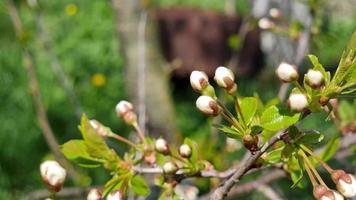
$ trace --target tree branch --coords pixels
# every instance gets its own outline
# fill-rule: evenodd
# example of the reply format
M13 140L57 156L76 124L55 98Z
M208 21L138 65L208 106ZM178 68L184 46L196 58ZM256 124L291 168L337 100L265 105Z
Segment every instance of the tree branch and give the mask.
M235 172L232 176L219 186L213 193L210 198L212 200L219 200L224 199L233 186L237 183L244 174L251 169L252 166L263 153L270 147L275 143L281 139L281 137L288 133L284 131L280 131L267 142L264 144L262 148L249 157L246 161L242 162L240 166Z

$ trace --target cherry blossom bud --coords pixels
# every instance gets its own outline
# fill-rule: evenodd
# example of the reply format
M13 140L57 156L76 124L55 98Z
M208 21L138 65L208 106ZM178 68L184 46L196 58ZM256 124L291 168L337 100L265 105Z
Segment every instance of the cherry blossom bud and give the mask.
M168 144L166 140L162 138L158 138L160 139L157 139L155 143L155 147L156 151L160 153L165 154L165 155L169 153L169 148Z
M190 76L190 82L192 87L195 91L200 92L204 89L209 85L209 81L207 76L206 73L205 73L201 71L193 71Z
M355 178L352 174L348 174L342 170L335 170L332 174L332 178L335 183L338 190L342 195L348 198L352 198L352 197L356 196L356 182Z
M298 112L300 112L304 110L304 109L308 107L308 100L306 96L306 95L299 93L293 93L289 96L288 100L288 104L291 110Z
M111 133L109 129L104 126L99 122L96 120L90 120L89 122L92 127L93 127L97 134L103 137L106 137L110 135Z
M273 18L280 18L282 15L280 10L276 8L271 8L269 11L269 15Z
M257 135L253 136L249 134L244 136L243 136L242 140L244 145L249 151L254 152L258 150L258 145L259 139Z
M258 22L258 26L259 28L264 30L273 28L275 27L275 23L269 19L267 18L261 18Z
M282 81L288 83L297 80L299 75L298 76L298 72L296 70L295 66L292 65L285 62L282 62L278 67L276 71L278 78Z
M313 88L318 88L324 83L324 79L323 75L320 71L316 70L308 70L307 74L305 75L306 81L307 84Z
M47 186L50 191L59 192L62 187L66 177L66 170L62 167L55 161L46 161L40 164L40 171L42 178L42 179Z
M344 197L339 193L333 190L331 190L327 188L326 187L321 185L318 185L314 187L314 189L313 194L316 199L317 200L344 200Z
M219 115L220 109L217 103L212 97L208 96L201 96L197 99L196 104L197 108L202 112L205 114L215 116Z
M133 110L133 106L130 102L123 100L119 102L116 106L116 111L118 115L118 116L122 117L128 112L132 112Z
M179 149L179 153L182 157L187 158L189 158L191 156L192 152L192 150L190 146L186 144L184 144L180 146Z
M123 119L127 124L131 125L137 122L137 117L135 113L134 114L133 106L130 102L123 100L116 105L116 111L117 115Z
M171 162L167 162L163 165L163 169L164 173L168 174L172 174L176 172L178 169L177 165L175 163Z
M235 82L233 81L235 80L234 73L229 69L225 67L221 66L216 69L214 78L218 85L223 88L230 94L236 92L237 88L237 86Z
M91 189L88 194L87 199L88 200L102 200L102 193L99 189L93 188L95 189Z
M123 199L121 190L116 190L114 191L113 191L109 194L108 195L106 199L107 200L121 200Z

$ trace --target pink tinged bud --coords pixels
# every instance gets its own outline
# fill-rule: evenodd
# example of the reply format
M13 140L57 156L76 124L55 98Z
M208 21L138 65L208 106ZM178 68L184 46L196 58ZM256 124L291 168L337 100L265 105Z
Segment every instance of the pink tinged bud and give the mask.
M270 29L274 27L275 27L275 26L274 22L267 18L261 18L258 22L258 26L259 28L264 30L266 29Z
M204 72L200 71L193 71L190 76L190 82L192 87L195 91L200 92L204 89L209 85L209 81L207 76Z
M278 78L282 81L288 83L297 80L299 75L298 74L297 70L296 72L296 67L292 65L285 62L282 62L278 67L276 71Z
M298 112L300 112L304 110L308 105L308 101L306 95L299 93L294 93L296 94L291 94L288 99L288 104L291 110Z
M47 186L49 190L56 192L60 191L60 190L62 187L66 177L66 170L62 167L55 161L44 161L40 166L40 171L42 178L42 179Z
M196 104L197 108L202 112L205 114L213 116L217 116L219 114L220 110L220 109L217 103L212 97L208 96L201 96L197 99Z
M116 105L116 111L117 115L123 119L127 124L131 125L137 122L137 117L133 110L133 106L130 102L123 100Z
M176 172L178 169L177 165L175 163L171 162L167 162L163 165L163 169L164 173L168 174L172 174Z
M91 120L89 121L91 126L93 127L97 134L103 137L106 137L110 135L110 131L106 128L99 122L96 120Z
M321 185L318 185L314 187L313 193L314 197L318 200L343 200L344 198L341 194L333 190L331 190L327 188L326 187Z
M356 182L355 177L351 174L347 174L345 173L340 177L336 183L336 186L339 192L344 196L348 198L352 198L352 197L356 196Z
M235 81L234 73L229 69L225 67L221 66L216 69L214 78L217 84L221 87L227 90L230 94L236 91L237 90L237 86L234 81Z
M88 194L87 199L88 200L102 200L102 194L100 190L95 188L96 189L91 189Z
M191 156L192 152L192 150L190 146L186 144L184 144L180 146L179 149L179 153L182 157L187 158L189 158Z
M123 198L121 190L116 190L114 191L113 191L109 194L108 195L106 199L107 200L122 200Z
M164 154L168 154L169 152L169 148L168 144L166 140L162 138L160 138L156 140L155 144L155 148L157 152Z
M323 75L320 71L314 70L308 70L307 74L305 75L306 81L307 84L313 88L318 88L324 83L324 79Z

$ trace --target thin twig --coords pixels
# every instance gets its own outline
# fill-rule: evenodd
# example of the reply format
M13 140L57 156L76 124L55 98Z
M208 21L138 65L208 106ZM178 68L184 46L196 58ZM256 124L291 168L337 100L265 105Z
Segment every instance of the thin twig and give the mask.
M29 85L31 92L31 96L36 110L37 118L38 118L40 127L48 145L51 151L59 162L67 169L69 176L75 179L79 178L72 165L66 160L62 154L59 149L59 145L55 137L52 129L49 123L45 107L43 103L42 97L40 92L38 79L36 73L33 59L27 47L23 45L23 55L24 65L29 81ZM11 19L15 29L16 34L19 38L23 32L22 23L18 13L17 9L12 0L7 0L7 6L9 13Z

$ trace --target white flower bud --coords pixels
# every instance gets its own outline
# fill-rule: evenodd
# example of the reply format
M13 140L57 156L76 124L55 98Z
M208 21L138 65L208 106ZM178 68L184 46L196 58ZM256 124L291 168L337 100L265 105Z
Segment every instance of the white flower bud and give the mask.
M167 154L169 153L169 149L168 144L166 140L162 138L158 138L160 139L157 139L155 143L155 147L156 151L160 153Z
M265 18L261 18L258 22L258 26L259 28L264 30L266 29L270 29L274 27L275 26L274 22L269 19L264 17Z
M278 66L278 67L276 71L278 77L281 81L286 82L291 82L297 80L299 75L298 74L295 67L293 65L283 62Z
M280 10L276 8L271 8L269 11L269 15L274 18L280 18L281 16L282 15Z
M168 174L172 174L176 172L178 169L175 163L171 162L167 162L163 165L163 169L164 173Z
M205 114L215 116L219 114L220 109L217 103L212 97L208 96L201 96L197 99L196 104L197 108L202 112Z
M192 87L195 91L200 92L204 89L209 85L209 81L207 76L204 72L200 71L193 71L190 76L190 82Z
M66 176L66 170L59 165L56 161L46 161L40 164L40 171L42 178L44 182L47 186L49 190L57 192L61 189L65 180Z
M93 189L91 189L88 194L87 199L88 200L102 200L102 194L100 190L95 188Z
M306 81L307 84L313 88L317 88L321 86L324 82L324 78L322 73L320 71L316 70L308 70L307 74L305 75Z
M93 127L97 134L103 137L106 137L110 135L111 133L108 128L107 128L101 124L101 123L96 120L90 120L89 122L92 127Z
M299 93L293 93L295 94L291 94L288 99L288 104L291 110L299 112L303 111L308 105L308 101L306 95Z
M192 152L192 150L190 146L186 144L184 144L180 146L179 149L179 153L182 157L187 158L189 158L191 156Z
M314 188L313 194L316 199L317 200L344 200L344 198L341 194L334 190L331 190L321 185L319 185L315 187Z
M119 102L116 106L116 112L118 116L123 117L126 113L134 111L133 110L133 106L130 102L123 100Z
M221 66L220 66L216 69L214 78L218 85L223 88L227 90L227 92L231 94L236 91L237 87L236 83L233 81L235 80L234 73L229 69L225 67Z
M117 115L123 119L127 124L131 125L137 122L137 117L133 110L133 106L130 102L123 100L116 105L116 111Z
M342 195L348 198L352 198L352 197L356 196L356 182L355 178L352 174L348 174L342 170L335 170L332 174L332 178L335 183L338 190Z
M107 200L121 200L123 199L121 190L115 190L117 191L113 191L109 194L108 195L106 199Z

